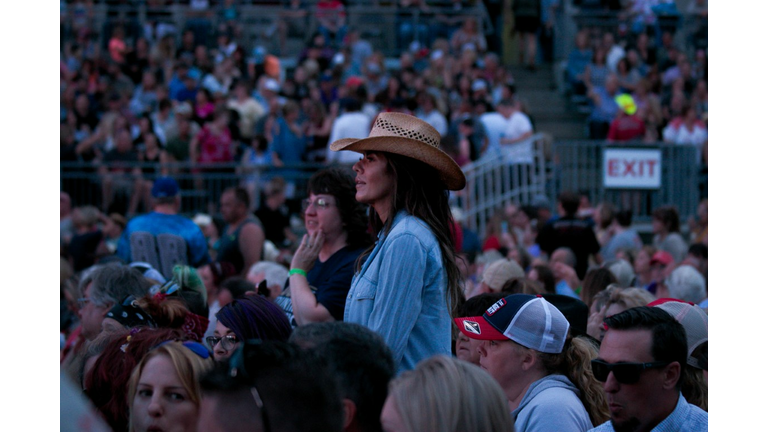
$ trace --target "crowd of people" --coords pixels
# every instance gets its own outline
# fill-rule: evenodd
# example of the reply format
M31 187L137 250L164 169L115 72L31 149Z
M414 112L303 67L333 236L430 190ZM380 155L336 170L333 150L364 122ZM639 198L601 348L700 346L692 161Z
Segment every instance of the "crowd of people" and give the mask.
M231 241L205 252L203 265L181 235L188 229L204 240L203 229L176 213L179 187L171 177L160 177L152 187L155 211L133 219L176 217L180 222L122 231L118 244L131 244L130 254L89 255L79 272L62 256L61 279L62 384L82 390L89 400L62 418L62 425L80 415L114 430L271 430L378 430L391 431L452 430L650 430L656 426L689 431L706 427L708 350L706 201L701 204L701 220L692 224L688 240L680 232L676 209L662 206L654 214L654 243L645 246L631 226L631 213L614 213L607 203L592 209L577 193L563 192L558 198L557 215L547 214L547 206L508 206L500 217L512 231L489 234L475 251L467 240L476 235L452 217L447 191L464 187L464 176L456 163L438 147L438 131L411 115L383 112L366 139L340 139L330 147L335 151L355 151L363 155L351 172L338 167L322 169L311 178L304 208L306 230L287 267L264 254L246 267L234 233ZM166 258L178 249L188 252L168 272ZM148 250L158 253L157 268L144 260ZM246 202L237 202L238 213L249 219ZM225 192L230 195L248 198L244 188ZM613 259L602 259L613 244ZM255 218L248 223L262 230Z
M574 48L567 56L565 77L568 93L588 108L589 139L606 139L612 142L636 141L653 143L661 142L692 146L696 149L696 163L706 165L708 161L707 147L708 85L708 52L705 45L694 43L696 32L681 45L673 28L662 28L650 8L644 11L638 0L627 12L628 17L617 26L581 28L576 35ZM707 1L689 1L686 17L706 29ZM675 19L681 19L681 14L675 9ZM633 23L628 29L627 21Z
M261 52L246 54L235 38L236 20L224 22L212 44L191 28L178 38L150 27L131 41L129 27L113 27L104 57L86 30L62 51L61 160L93 161L102 186L102 201L75 205L66 190L61 192L61 376L63 429L89 424L92 430L267 431L364 431L707 430L707 378L708 363L707 200L684 230L675 206L662 206L653 211L653 238L644 240L633 228L632 213L566 190L555 197L537 196L531 204L511 203L492 216L484 233L473 232L449 197L467 186L461 166L483 157L509 156L517 164L528 156L519 146L532 134L533 126L516 97L514 81L467 18L448 39L436 38L428 49L406 50L395 72L353 26L344 26L341 2L323 1L324 13L342 19L323 21L327 27L312 37L291 74L286 75L277 57ZM235 169L219 163L240 161L242 180L214 197L219 215L184 216L179 170L197 173ZM326 163L304 183L295 181L300 162ZM293 218L286 202L300 199L300 219ZM125 212L115 204L119 192L128 191ZM270 175L253 169L270 166Z

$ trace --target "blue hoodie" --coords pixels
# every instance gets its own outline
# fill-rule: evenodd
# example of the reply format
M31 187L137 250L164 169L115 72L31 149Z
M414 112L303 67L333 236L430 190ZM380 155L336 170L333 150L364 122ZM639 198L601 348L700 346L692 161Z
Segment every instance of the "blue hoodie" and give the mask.
M593 427L588 414L579 397L579 391L571 381L563 375L549 375L531 384L519 405L512 413L515 424L515 431L520 432L547 431L570 432L585 432Z

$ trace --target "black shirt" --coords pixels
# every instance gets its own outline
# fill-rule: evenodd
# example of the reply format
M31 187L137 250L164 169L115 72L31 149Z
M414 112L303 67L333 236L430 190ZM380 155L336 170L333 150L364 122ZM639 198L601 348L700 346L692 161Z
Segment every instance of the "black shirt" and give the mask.
M553 251L560 247L568 247L573 251L576 257L576 264L575 269L579 278L583 279L588 266L588 259L590 254L596 254L600 251L600 246L592 229L587 221L571 217L564 217L557 220L546 223L537 236L537 242L542 250L551 255Z

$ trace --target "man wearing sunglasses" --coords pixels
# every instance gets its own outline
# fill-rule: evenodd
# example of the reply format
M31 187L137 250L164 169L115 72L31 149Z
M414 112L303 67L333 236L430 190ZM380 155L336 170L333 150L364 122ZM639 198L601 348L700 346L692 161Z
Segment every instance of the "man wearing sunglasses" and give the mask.
M685 329L670 314L658 308L644 306L630 309L605 319L606 333L601 345L598 358L592 361L592 370L596 379L602 382L609 406L611 420L591 430L598 431L621 431L634 432L657 431L706 431L708 427L708 414L696 406L688 403L682 395L680 378L688 356Z

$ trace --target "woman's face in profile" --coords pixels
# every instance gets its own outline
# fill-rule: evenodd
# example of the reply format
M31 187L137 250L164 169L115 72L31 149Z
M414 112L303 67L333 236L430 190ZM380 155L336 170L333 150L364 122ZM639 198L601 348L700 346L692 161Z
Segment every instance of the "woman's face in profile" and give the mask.
M139 379L130 414L133 432L159 431L170 432L178 432L195 431L198 417L198 406L192 399L179 377L170 358L164 355L159 355L150 359L146 364Z
M353 168L357 175L355 179L356 193L355 197L358 202L371 205L378 211L381 209L388 209L393 198L394 181L394 175L387 169L387 160L383 153L375 152L365 152L362 158L354 164Z

